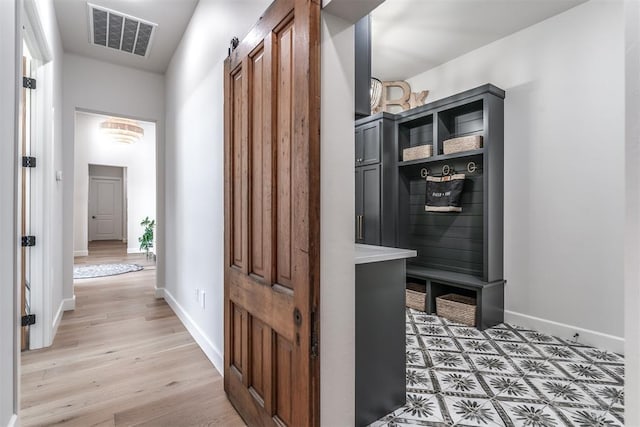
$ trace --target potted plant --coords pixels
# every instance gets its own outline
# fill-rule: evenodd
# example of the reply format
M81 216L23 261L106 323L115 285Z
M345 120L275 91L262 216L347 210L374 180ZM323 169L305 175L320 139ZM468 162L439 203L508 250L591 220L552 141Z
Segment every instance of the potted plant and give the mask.
M150 220L148 216L139 224L144 227L144 231L141 237L138 239L140 243L140 250L144 250L148 260L150 254L153 247L154 235L155 220Z

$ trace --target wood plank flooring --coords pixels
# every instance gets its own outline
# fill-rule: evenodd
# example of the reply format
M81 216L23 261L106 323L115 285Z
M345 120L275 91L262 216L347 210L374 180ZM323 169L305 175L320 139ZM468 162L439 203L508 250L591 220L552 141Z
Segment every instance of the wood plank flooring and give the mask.
M88 264L131 262L145 265L145 270L111 277L75 280L76 311L65 313L51 348L22 353L21 422L23 426L210 426L214 425L245 426L227 399L223 389L223 380L165 301L154 299L155 266L142 255L127 255L124 245L118 242L97 242L89 246L89 257L76 258L75 262Z

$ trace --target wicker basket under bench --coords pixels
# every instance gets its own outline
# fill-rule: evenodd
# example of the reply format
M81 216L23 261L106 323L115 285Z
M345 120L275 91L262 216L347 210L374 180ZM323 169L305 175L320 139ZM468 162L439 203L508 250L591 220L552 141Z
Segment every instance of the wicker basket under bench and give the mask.
M426 312L430 314L436 314L436 298L449 294L455 294L475 298L476 303L475 312L475 325L480 331L504 322L504 280L490 282L484 281L480 278L471 275L435 269L407 263L406 269L407 281L418 280L426 282Z
M447 294L442 296L436 297L436 314L449 320L458 323L464 324L470 326L476 326L476 312L477 307L475 298L456 294Z
M424 311L426 310L426 293L410 289L406 289L406 307L411 308L415 310Z

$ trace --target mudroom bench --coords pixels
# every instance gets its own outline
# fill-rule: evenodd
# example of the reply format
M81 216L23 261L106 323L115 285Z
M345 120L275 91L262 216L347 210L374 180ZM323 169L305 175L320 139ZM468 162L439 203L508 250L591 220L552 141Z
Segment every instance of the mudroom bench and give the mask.
M436 297L452 293L468 296L475 298L477 306L476 313L476 327L481 330L494 326L504 321L504 289L505 280L499 280L488 282L478 277L466 274L430 268L414 264L407 263L406 268L407 281L420 284L425 283L426 301L425 308L427 313L436 314Z

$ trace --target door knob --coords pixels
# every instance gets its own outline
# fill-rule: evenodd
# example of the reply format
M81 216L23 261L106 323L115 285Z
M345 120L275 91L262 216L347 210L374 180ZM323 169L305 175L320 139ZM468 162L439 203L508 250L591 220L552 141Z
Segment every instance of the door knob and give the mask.
M96 219L96 216L92 216L92 219Z

